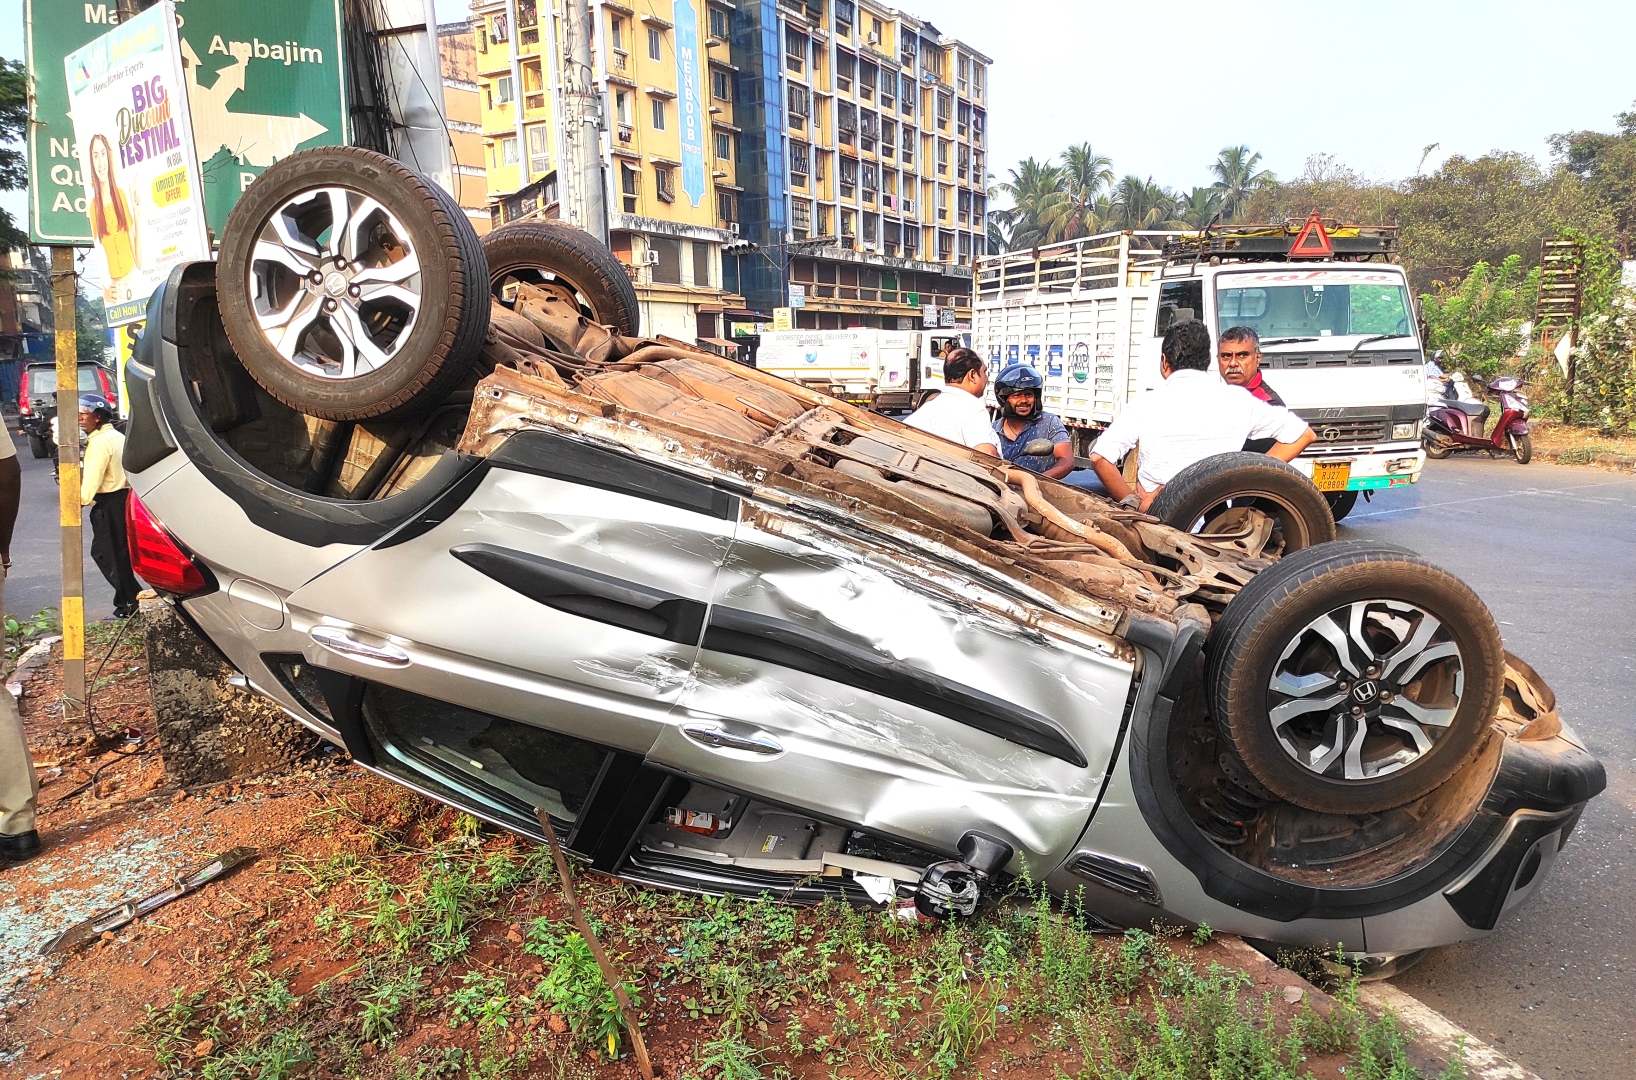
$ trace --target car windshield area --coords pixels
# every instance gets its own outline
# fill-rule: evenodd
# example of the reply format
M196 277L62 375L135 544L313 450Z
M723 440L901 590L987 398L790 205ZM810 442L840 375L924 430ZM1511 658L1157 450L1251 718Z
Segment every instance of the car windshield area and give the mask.
M1413 335L1415 331L1412 309L1403 277L1398 273L1375 271L1322 271L1286 270L1221 275L1216 282L1217 333L1234 326L1249 326L1265 341L1283 338L1318 338L1354 335Z
M31 396L41 396L54 393L56 389L56 370L51 367L33 367L28 370L29 382L29 391ZM91 364L81 364L78 369L79 393L84 394L89 393L102 394L102 389L95 366Z

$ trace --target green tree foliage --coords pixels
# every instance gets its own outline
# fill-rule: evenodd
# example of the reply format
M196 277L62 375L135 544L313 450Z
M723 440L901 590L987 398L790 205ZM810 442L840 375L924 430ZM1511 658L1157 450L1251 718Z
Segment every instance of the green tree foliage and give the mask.
M1539 269L1524 270L1522 257L1511 254L1496 269L1481 261L1463 278L1451 283L1435 283L1432 293L1422 296L1422 316L1427 327L1428 348L1445 350L1447 368L1461 370L1473 379L1485 381L1514 366L1527 341L1521 333L1522 323L1532 316L1538 287Z
M1223 215L1227 221L1237 221L1251 196L1257 191L1276 182L1274 173L1259 167L1263 156L1244 145L1223 147L1210 170L1217 179L1213 187L1221 194Z
M107 363L110 345L108 332L105 322L105 307L101 298L81 292L77 297L76 310L76 345L78 362Z
M1617 131L1613 133L1582 131L1556 135L1551 140L1552 149L1562 168L1580 180L1593 200L1604 208L1611 220L1615 244L1621 257L1630 258L1632 249L1632 239L1636 232L1636 111L1626 111L1616 117Z
M1134 174L1128 174L1113 185L1111 198L1112 228L1134 230L1156 230L1186 228L1185 223L1179 220L1177 195L1169 189L1154 182L1151 176L1146 179Z
M16 190L27 185L27 156L17 144L26 134L28 122L28 78L25 66L21 61L0 60L0 190ZM6 250L27 244L27 236L7 211L0 209L0 250Z
M1179 199L1176 208L1176 217L1185 223L1189 228L1202 229L1216 222L1222 216L1220 192L1213 188L1194 187L1189 194Z
M1548 394L1547 410L1571 423L1593 426L1608 435L1626 434L1636 427L1636 291L1617 288L1606 309L1582 318L1574 352L1575 379L1571 401L1554 358L1540 357L1540 372Z

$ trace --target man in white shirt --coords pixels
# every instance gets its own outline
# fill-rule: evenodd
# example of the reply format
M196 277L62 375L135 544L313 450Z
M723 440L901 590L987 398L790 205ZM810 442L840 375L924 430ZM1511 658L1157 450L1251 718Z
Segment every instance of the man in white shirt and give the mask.
M1288 463L1316 438L1308 425L1290 410L1264 402L1241 387L1229 385L1209 369L1211 345L1208 329L1195 319L1174 323L1166 332L1162 347L1161 374L1165 381L1160 387L1129 402L1095 443L1090 463L1110 495L1120 501L1135 493L1140 508L1146 511L1160 489L1184 468L1213 455L1241 450L1248 439L1274 439L1268 455ZM1139 443L1138 484L1134 490L1125 482L1117 463Z
M904 421L910 426L989 455L999 457L997 440L988 411L982 400L988 381L986 366L976 353L967 348L956 348L944 360L945 389Z

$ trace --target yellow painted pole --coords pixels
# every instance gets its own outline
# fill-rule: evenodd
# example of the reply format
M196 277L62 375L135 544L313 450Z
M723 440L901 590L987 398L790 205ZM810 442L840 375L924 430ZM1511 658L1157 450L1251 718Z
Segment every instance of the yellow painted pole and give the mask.
M52 275L54 300L61 541L63 664L63 721L83 721L86 696L84 652L83 549L80 497L80 449L78 419L78 364L76 322L77 281L74 247L56 246L52 247Z

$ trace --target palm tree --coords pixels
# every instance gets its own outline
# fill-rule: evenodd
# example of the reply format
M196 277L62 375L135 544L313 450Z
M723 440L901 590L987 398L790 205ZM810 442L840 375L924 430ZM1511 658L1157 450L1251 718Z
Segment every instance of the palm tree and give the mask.
M1150 176L1146 180L1134 174L1128 174L1113 186L1111 204L1112 217L1118 228L1126 230L1152 230L1185 227L1184 223L1177 220L1177 199L1174 193L1154 182Z
M1031 157L1020 162L1017 168L1009 170L1011 179L999 185L999 189L1011 198L1012 205L1009 209L997 212L1008 233L1009 246L1014 250L1052 243L1059 239L1071 212L1066 179L1061 168L1050 161L1041 162Z
M1217 178L1213 188L1221 194L1223 217L1230 221L1238 218L1251 194L1275 183L1276 177L1268 170L1258 168L1263 157L1257 152L1252 152L1247 145L1223 147L1211 169Z
M1177 209L1177 217L1190 227L1201 230L1215 223L1222 215L1221 207L1222 203L1221 193L1214 188L1194 187L1188 195L1180 200Z
M1099 231L1106 222L1097 214L1098 200L1114 180L1111 158L1095 153L1089 142L1069 146L1064 153L1062 169L1069 203L1059 239L1072 239Z

